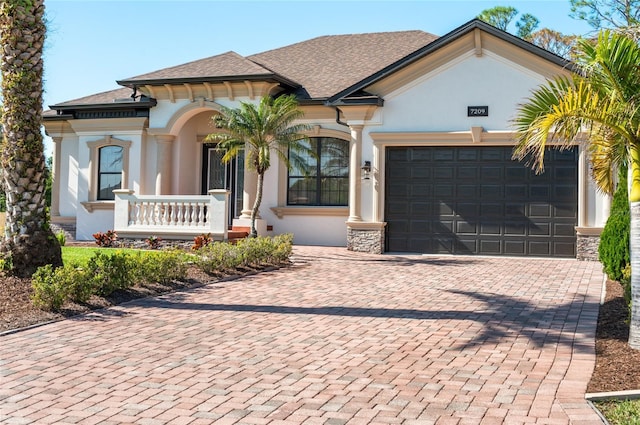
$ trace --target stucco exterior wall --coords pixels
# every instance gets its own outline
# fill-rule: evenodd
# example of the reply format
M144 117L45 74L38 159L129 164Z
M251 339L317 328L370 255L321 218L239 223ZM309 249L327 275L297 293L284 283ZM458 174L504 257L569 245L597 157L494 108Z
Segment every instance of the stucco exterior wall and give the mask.
M72 217L76 215L78 204L77 205L78 197L78 138L73 135L69 135L61 140L61 148L60 169L57 177L60 182L59 208L60 216L67 217Z

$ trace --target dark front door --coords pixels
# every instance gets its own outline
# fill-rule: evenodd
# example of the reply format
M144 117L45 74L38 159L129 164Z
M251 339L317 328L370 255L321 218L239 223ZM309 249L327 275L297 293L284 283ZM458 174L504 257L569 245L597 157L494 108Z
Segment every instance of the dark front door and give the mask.
M577 150L558 151L550 149L545 156L545 172L538 176L522 163L511 159L512 147L399 147L386 149L385 218L387 224L386 251L448 254L519 255L575 257L576 251L575 227L577 223Z
M215 189L226 189L231 191L229 207L229 215L230 223L233 218L238 218L242 210L244 170L244 152L242 152L230 162L226 163L222 163L223 151L218 151L213 145L205 144L203 150L202 194L207 194L208 190Z

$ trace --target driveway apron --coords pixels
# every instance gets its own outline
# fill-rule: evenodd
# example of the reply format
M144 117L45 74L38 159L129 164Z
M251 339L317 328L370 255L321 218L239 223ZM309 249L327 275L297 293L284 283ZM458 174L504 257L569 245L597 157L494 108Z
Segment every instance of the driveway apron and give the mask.
M341 248L296 246L292 267L208 285L194 290L131 302L120 306L0 337L0 424L328 424L602 424L583 397L595 363L594 340L603 277L599 263L549 259L414 256L353 253Z

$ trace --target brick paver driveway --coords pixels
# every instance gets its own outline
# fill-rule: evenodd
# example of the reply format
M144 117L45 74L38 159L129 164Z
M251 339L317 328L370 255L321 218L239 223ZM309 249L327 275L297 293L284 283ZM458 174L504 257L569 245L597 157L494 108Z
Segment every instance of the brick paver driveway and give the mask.
M599 264L569 260L374 255L351 253L341 248L296 247L295 267L202 287L193 291L139 301L94 314L0 337L0 423L5 424L379 424L520 424L591 424L602 423L583 398L594 363L594 337L602 279Z

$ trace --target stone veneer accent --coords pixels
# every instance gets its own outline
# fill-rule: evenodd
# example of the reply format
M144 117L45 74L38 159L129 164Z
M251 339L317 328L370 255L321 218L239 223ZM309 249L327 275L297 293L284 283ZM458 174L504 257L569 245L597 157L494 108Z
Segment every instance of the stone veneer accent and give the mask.
M577 235L577 253L576 258L579 260L598 261L598 248L600 240L599 235Z
M347 232L347 249L351 251L372 253L377 254L382 254L384 251L384 228L371 230L367 229L356 229L348 227Z

